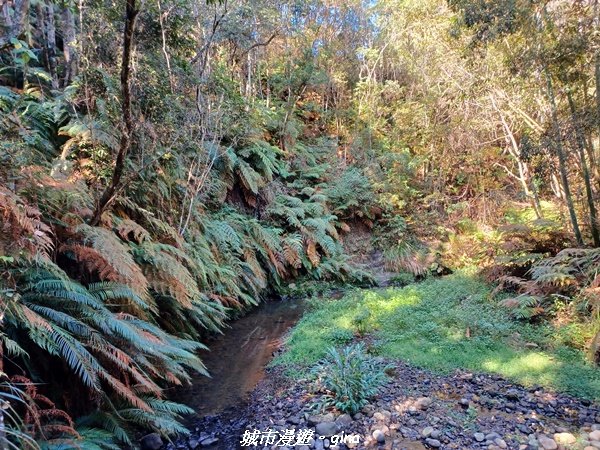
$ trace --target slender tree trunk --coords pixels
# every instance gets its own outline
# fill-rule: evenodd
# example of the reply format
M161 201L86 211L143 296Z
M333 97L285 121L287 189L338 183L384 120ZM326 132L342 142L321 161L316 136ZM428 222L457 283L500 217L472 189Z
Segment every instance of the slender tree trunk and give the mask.
M506 134L506 138L509 144L508 149L509 153L516 161L519 172L518 176L514 175L507 167L506 169L508 173L518 179L521 184L526 197L530 200L537 218L540 219L543 217L542 211L536 186L532 183L528 164L522 160L520 150L514 135L503 113L497 105L493 95L489 95L494 108L498 113L500 117L502 125Z
M583 246L583 241L579 226L570 188L567 172L566 159L562 142L562 135L559 122L555 97L551 78L546 67L544 67L544 71L547 81L547 91L551 106L553 126L555 130L556 146L556 150L559 162L559 168L562 186L563 186L565 202L566 202L571 222L577 243Z
M54 5L50 2L45 4L44 10L45 14L46 34L46 47L48 62L48 67L52 80L52 85L53 89L57 89L58 87L57 66L56 61L56 29L54 17Z
M596 155L600 154L600 50L597 50L595 56L595 83L596 91L595 95L596 99L596 115L598 130L598 146ZM597 181L600 186L600 173L598 173ZM592 155L594 150L592 145ZM600 17L598 21L600 22Z
M597 212L594 202L593 193L588 166L585 153L585 137L579 121L577 115L576 107L570 90L567 87L567 97L575 130L579 156L580 158L585 186L586 194L590 217L590 228L595 247L600 247L600 233L598 229Z
M77 74L78 60L76 41L76 34L75 19L71 9L71 2L66 3L62 11L62 17L64 29L64 48L63 52L65 63L65 72L63 80L63 87L68 86Z
M120 78L122 95L122 118L123 122L119 148L111 181L103 193L97 205L94 213L90 221L90 225L97 225L100 221L102 214L110 204L114 201L115 195L125 169L126 157L131 145L133 130L133 122L131 112L130 71L135 24L139 11L136 7L136 0L126 0L126 15L122 58Z
M596 51L595 58L595 75L596 93L597 123L599 135L600 140L600 51Z

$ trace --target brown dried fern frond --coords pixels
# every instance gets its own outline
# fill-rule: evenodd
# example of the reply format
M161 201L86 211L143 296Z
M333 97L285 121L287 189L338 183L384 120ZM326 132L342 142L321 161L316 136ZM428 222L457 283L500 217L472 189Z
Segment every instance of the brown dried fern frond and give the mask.
M148 283L141 268L134 260L127 246L121 242L115 234L103 228L82 224L72 230L75 238L61 246L59 250L64 253L68 253L91 273L95 273L103 281L110 281L124 284L130 287L142 297L146 297L148 292Z
M27 204L18 196L0 184L0 244L7 250L17 252L25 249L28 257L40 256L44 258L49 258L54 249L54 245L52 237L52 230L47 224L43 222L41 212L33 206Z

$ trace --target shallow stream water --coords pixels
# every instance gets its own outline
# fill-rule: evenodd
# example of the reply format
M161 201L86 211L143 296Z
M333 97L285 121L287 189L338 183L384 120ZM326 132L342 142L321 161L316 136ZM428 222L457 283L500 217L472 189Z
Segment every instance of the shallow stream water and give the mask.
M285 334L300 318L304 310L305 302L301 300L270 300L260 305L245 316L230 323L228 328L223 329L223 335L218 335L206 343L210 350L201 352L200 356L207 368L211 377L199 375L194 378L191 385L174 390L169 396L174 400L187 405L196 411L196 418L220 413L227 409L241 404L265 374L265 367L271 359L274 352L278 349Z

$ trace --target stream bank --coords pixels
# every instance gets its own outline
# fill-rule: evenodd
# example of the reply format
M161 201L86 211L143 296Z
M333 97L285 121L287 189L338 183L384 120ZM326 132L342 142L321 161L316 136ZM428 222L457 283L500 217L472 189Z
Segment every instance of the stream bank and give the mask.
M449 449L512 449L529 450L580 449L591 450L600 448L600 409L597 404L534 386L527 388L510 382L498 376L457 371L449 375L435 374L398 361L389 361L395 369L387 384L382 388L378 397L353 416L337 413L317 414L312 407L315 397L307 380L290 380L283 375L280 369L272 369L252 393L244 405L198 421L191 436L167 447L171 449L197 450L202 448L232 450L243 448L342 450L349 449L412 450L432 448ZM292 428L296 430L307 429L328 438L314 440L307 445L242 447L239 442L245 430L274 430L281 433ZM329 435L339 436L360 435L360 442L334 445Z

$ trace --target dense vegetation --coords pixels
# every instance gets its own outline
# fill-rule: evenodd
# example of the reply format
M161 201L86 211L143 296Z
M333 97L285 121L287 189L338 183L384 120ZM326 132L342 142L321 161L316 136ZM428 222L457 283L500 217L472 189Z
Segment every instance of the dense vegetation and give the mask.
M543 324L544 330L572 329L577 348L597 358L596 326L600 235L596 208L600 185L600 7L597 2L445 0L182 1L64 2L15 0L2 5L0 29L0 269L2 395L11 405L3 410L6 438L14 448L56 447L76 440L81 447L112 448L129 443L136 426L166 435L185 431L178 419L189 410L164 398L164 388L186 382L192 372L205 370L196 353L208 333L219 332L225 320L256 304L272 290L292 291L311 279L350 284L371 282L363 266L367 254L381 249L386 267L403 283L476 265L486 280L500 283L485 322L504 337L518 321ZM401 308L402 314L434 315L433 326L446 315L468 321L469 306L453 287L446 302L428 304L421 309ZM519 356L499 341L491 345L492 333L463 356L468 367L488 352ZM353 316L358 334L370 330L378 308ZM407 357L422 344L416 337L390 352ZM596 397L597 386L570 386L571 378L561 388ZM377 301L401 307L410 289L388 299L384 293ZM594 373L579 354L567 356L584 375ZM453 282L479 294L489 288L456 277ZM415 327L406 333L429 334L432 330Z

